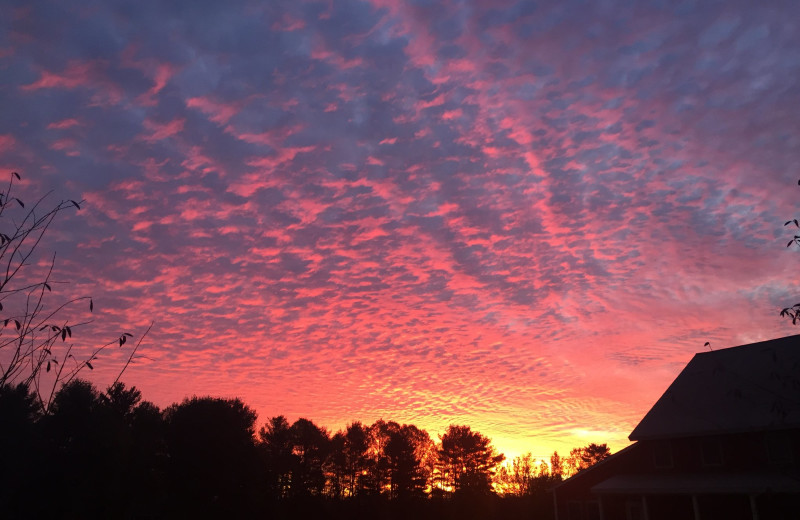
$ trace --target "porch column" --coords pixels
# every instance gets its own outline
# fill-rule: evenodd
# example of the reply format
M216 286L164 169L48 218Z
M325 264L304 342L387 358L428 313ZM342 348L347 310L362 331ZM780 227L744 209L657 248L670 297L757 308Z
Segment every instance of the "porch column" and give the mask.
M558 509L558 502L555 489L553 489L552 494L553 494L554 514L554 520L559 520Z
M642 495L642 500L643 520L650 520L650 518L648 508L647 499L645 495Z
M694 516L694 520L699 520L701 519L700 515L699 504L697 495L692 495L692 503Z
M749 498L751 510L753 520L759 520L758 510L756 500L756 495L750 493Z

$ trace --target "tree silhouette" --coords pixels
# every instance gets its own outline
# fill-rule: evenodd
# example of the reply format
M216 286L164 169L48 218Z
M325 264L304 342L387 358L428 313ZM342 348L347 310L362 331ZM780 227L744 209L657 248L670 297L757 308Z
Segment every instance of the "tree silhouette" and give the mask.
M471 430L469 426L462 426L450 425L445 433L440 437L441 441L438 451L439 457L437 467L441 480L441 484L444 490L451 490L455 493L467 493L476 495L492 493L492 480L496 467L505 459L504 455L496 453L489 438Z
M369 467L369 428L365 427L361 422L352 422L346 429L343 436L344 440L343 447L344 450L343 457L345 476L346 495L352 497L360 495L364 490L366 486L366 477Z
M426 432L412 425L380 420L368 427L356 421L329 439L327 430L302 417L290 425L284 416L273 417L260 429L258 442L253 438L255 413L238 399L192 398L168 407L163 414L136 389L116 382L101 393L90 383L76 378L56 391L49 414L44 414L36 397L25 384L0 386L0 442L18 448L5 454L0 480L0 515L4 518L375 518L523 518L552 516L552 502L545 492L558 479L559 456L554 452L552 473L543 461L537 468L530 453L495 471L504 456L496 454L489 439L465 426L450 426L436 447ZM571 465L592 464L608 455L606 445L591 445L572 451Z
M780 313L780 317L786 317L791 319L793 325L800 321L800 303L797 303L790 307L783 308ZM792 238L787 244L787 248L793 245L800 246L800 231L792 237ZM794 224L795 228L800 229L800 224L797 218L785 222L784 227ZM800 179L797 184L800 185Z
M538 465L530 452L512 459L511 464L502 465L495 477L495 488L504 496L535 498L540 501L546 500L549 504L547 495L550 488L561 480L560 473L554 473L555 467L551 468L546 461L541 460ZM558 457L556 452L553 457Z
M386 453L386 447L389 441L392 432L399 428L399 424L393 421L386 421L379 419L369 427L369 463L366 482L369 492L374 495L389 494L391 489L390 463Z
M327 495L332 498L339 500L343 499L348 491L347 480L348 475L346 461L346 439L343 431L338 431L330 438L329 445L329 454L326 465L325 471L325 475L327 483Z
M205 518L263 516L274 518L527 518L532 514L551 515L552 505L545 492L560 476L551 474L544 461L537 469L530 455L516 458L510 465L494 472L504 456L495 454L489 439L465 426L450 426L437 449L424 429L383 420L368 428L355 422L329 440L326 430L303 418L290 425L284 416L274 417L261 430L257 447L253 438L254 413L238 399L192 398L171 406L163 414L135 388L116 383L100 394L89 382L75 379L57 391L49 414L43 415L37 399L24 384L0 387L0 440L21 448L3 459L14 470L1 473L0 500L3 518L60 517L83 518L143 518L182 517ZM608 455L606 445L591 445L573 450L570 465L591 464ZM354 501L372 487L377 459L381 459L385 485L382 491ZM58 483L47 490L47 500L41 500L41 481ZM448 499L425 500L436 489ZM377 445L368 444L370 430L376 433ZM434 470L440 480L430 483ZM494 484L502 497L491 492Z
M362 495L368 486L369 479L368 474L371 467L371 460L369 456L369 428L357 421L352 423L343 431L339 431L330 438L330 452L327 463L328 495L338 499L352 498Z
M325 469L330 451L330 439L326 430L317 426L310 419L300 418L290 426L284 416L278 416L270 419L259 431L259 447L267 466L267 488L269 495L276 499L299 498L322 495L327 482Z
M427 433L411 425L403 425L389 430L388 441L383 449L388 463L390 488L390 498L405 500L424 496L430 475L430 468L427 462L433 450L433 443Z
M569 471L570 476L591 466L601 461L610 456L610 450L606 444L598 444L592 443L584 447L572 449L568 458L566 459L565 464Z
M50 412L42 421L44 433L49 442L45 458L47 462L42 469L46 481L61 483L50 491L48 501L41 505L46 507L44 516L85 517L99 517L116 513L108 510L107 498L111 488L108 475L114 473L116 460L112 455L115 432L109 426L108 415L103 407L100 394L89 381L75 379L63 385L55 394Z
M101 406L105 411L105 435L110 438L112 445L107 455L109 470L103 477L109 488L105 497L106 501L114 505L113 514L121 516L145 516L163 508L167 461L164 421L158 407L147 401L143 401L141 392L134 387L128 388L122 383L116 381L100 396Z
M31 393L27 385L21 383L17 385L0 385L0 444L3 448L3 468L0 472L0 502L3 516L10 518L28 518L32 516L30 505L37 500L41 467L44 457L40 429L37 423L41 416L41 408L37 397Z
M69 209L80 210L82 202L67 199L51 204L49 194L26 204L17 196L15 182L22 180L18 173L12 172L4 190L0 192L0 387L20 382L28 386L37 396L44 411L48 410L55 393L63 384L73 381L83 369L93 370L93 365L99 353L114 344L124 345L132 335L124 332L112 341L91 349L89 355L80 360L74 355L73 332L91 321L86 319L72 319L66 316L80 302L90 314L95 306L89 296L70 297L56 304L49 304L48 298L60 282L54 280L55 252L48 254L49 260L43 261L41 251L50 227L59 215ZM120 373L125 370L137 351L134 347Z
M269 496L274 499L288 498L290 493L292 468L294 459L292 435L288 421L284 416L277 416L270 419L259 431L258 437L259 439L258 446L262 454L267 470L266 479L266 491Z
M532 494L535 480L537 476L537 467L533 458L532 454L529 453L516 457L512 460L510 465L502 465L496 475L496 485L504 495L523 496Z
M559 455L557 451L554 451L550 458L550 471L552 476L557 479L560 480L564 477L564 460Z
M53 517L76 518L145 517L164 509L163 472L165 457L160 413L153 404L141 401L141 393L134 388L127 389L119 382L101 395L90 382L77 379L61 386L55 394L49 415L43 414L37 398L25 384L0 386L0 442L10 447L4 454L4 470L0 479L0 501L3 518L44 518ZM42 500L42 482L53 483L46 488L47 500Z
M170 407L165 411L166 435L169 457L169 480L172 500L175 506L172 517L240 517L253 508L260 478L257 454L254 441L255 412L238 399L227 399L207 397L193 397Z
M326 430L317 426L310 419L300 418L292 424L290 430L292 445L293 461L291 475L291 495L297 497L320 496L323 492L326 482L324 466L329 453L329 437Z

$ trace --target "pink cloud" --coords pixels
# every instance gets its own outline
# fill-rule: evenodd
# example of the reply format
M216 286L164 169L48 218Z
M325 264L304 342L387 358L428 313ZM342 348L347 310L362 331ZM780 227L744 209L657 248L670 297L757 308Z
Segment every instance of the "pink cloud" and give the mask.
M446 111L442 114L442 119L447 120L452 120L457 119L461 117L463 113L461 109L456 109L452 110Z
M64 139L59 139L51 143L50 149L64 152L67 155L72 157L79 156L80 152L77 148L77 142L73 139L66 138Z
M210 120L220 125L224 125L241 110L242 104L238 103L225 104L217 102L209 98L196 97L187 99L186 107L197 109L209 116Z
M107 63L100 61L79 61L73 60L68 62L65 68L59 72L53 72L41 69L39 79L29 84L18 87L24 92L31 93L44 89L61 89L65 90L86 89L91 92L88 102L88 106L113 106L119 104L125 96L123 90L109 79L106 74Z
M157 96L163 89L176 72L176 68L168 63L163 63L156 65L153 75L153 86L146 92L137 98L137 102L144 106L153 106L157 104Z
M32 91L50 88L73 89L80 87L86 87L94 85L91 76L94 74L95 66L92 62L86 62L70 61L61 73L54 73L47 71L41 71L39 79L29 84L19 87L24 91Z
M294 31L298 31L304 29L306 26L305 20L293 16L288 13L283 13L281 19L273 23L271 27L273 30L289 32Z
M336 53L330 51L320 46L319 46L313 50L311 54L312 59L329 62L338 69L344 70L354 68L363 65L363 60L359 58L346 59Z
M66 119L48 124L47 129L51 129L60 130L71 128L76 126L80 126L81 123L75 118Z
M144 121L144 126L148 133L139 137L143 140L149 142L153 142L169 138L180 134L183 130L185 122L185 119L179 118L165 123L158 122L148 119Z
M9 134L0 134L0 153L4 154L10 151L14 148L16 144L16 140L13 135Z

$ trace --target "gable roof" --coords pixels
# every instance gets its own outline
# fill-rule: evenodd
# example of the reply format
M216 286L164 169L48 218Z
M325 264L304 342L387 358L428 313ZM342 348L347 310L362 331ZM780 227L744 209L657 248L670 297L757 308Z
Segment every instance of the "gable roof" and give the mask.
M787 337L703 353L697 353L628 437L632 440L641 440L791 428L800 427L800 334Z

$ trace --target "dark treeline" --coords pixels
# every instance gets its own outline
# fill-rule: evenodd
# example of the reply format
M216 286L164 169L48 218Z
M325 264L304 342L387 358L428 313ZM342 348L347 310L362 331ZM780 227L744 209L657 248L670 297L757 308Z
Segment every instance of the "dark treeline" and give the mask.
M380 420L369 426L356 421L334 434L304 417L290 424L284 416L273 417L257 430L255 412L239 400L196 396L162 410L144 399L139 391L117 382L102 393L87 381L75 380L61 387L46 414L26 385L0 385L0 444L3 454L0 476L0 515L4 518L347 518L414 519L517 518L552 518L552 502L546 490L569 474L609 455L605 445L576 449L563 460L555 452L549 464L537 463L529 454L502 465L504 457L496 452L488 438L466 426L452 425L436 440L414 425Z

